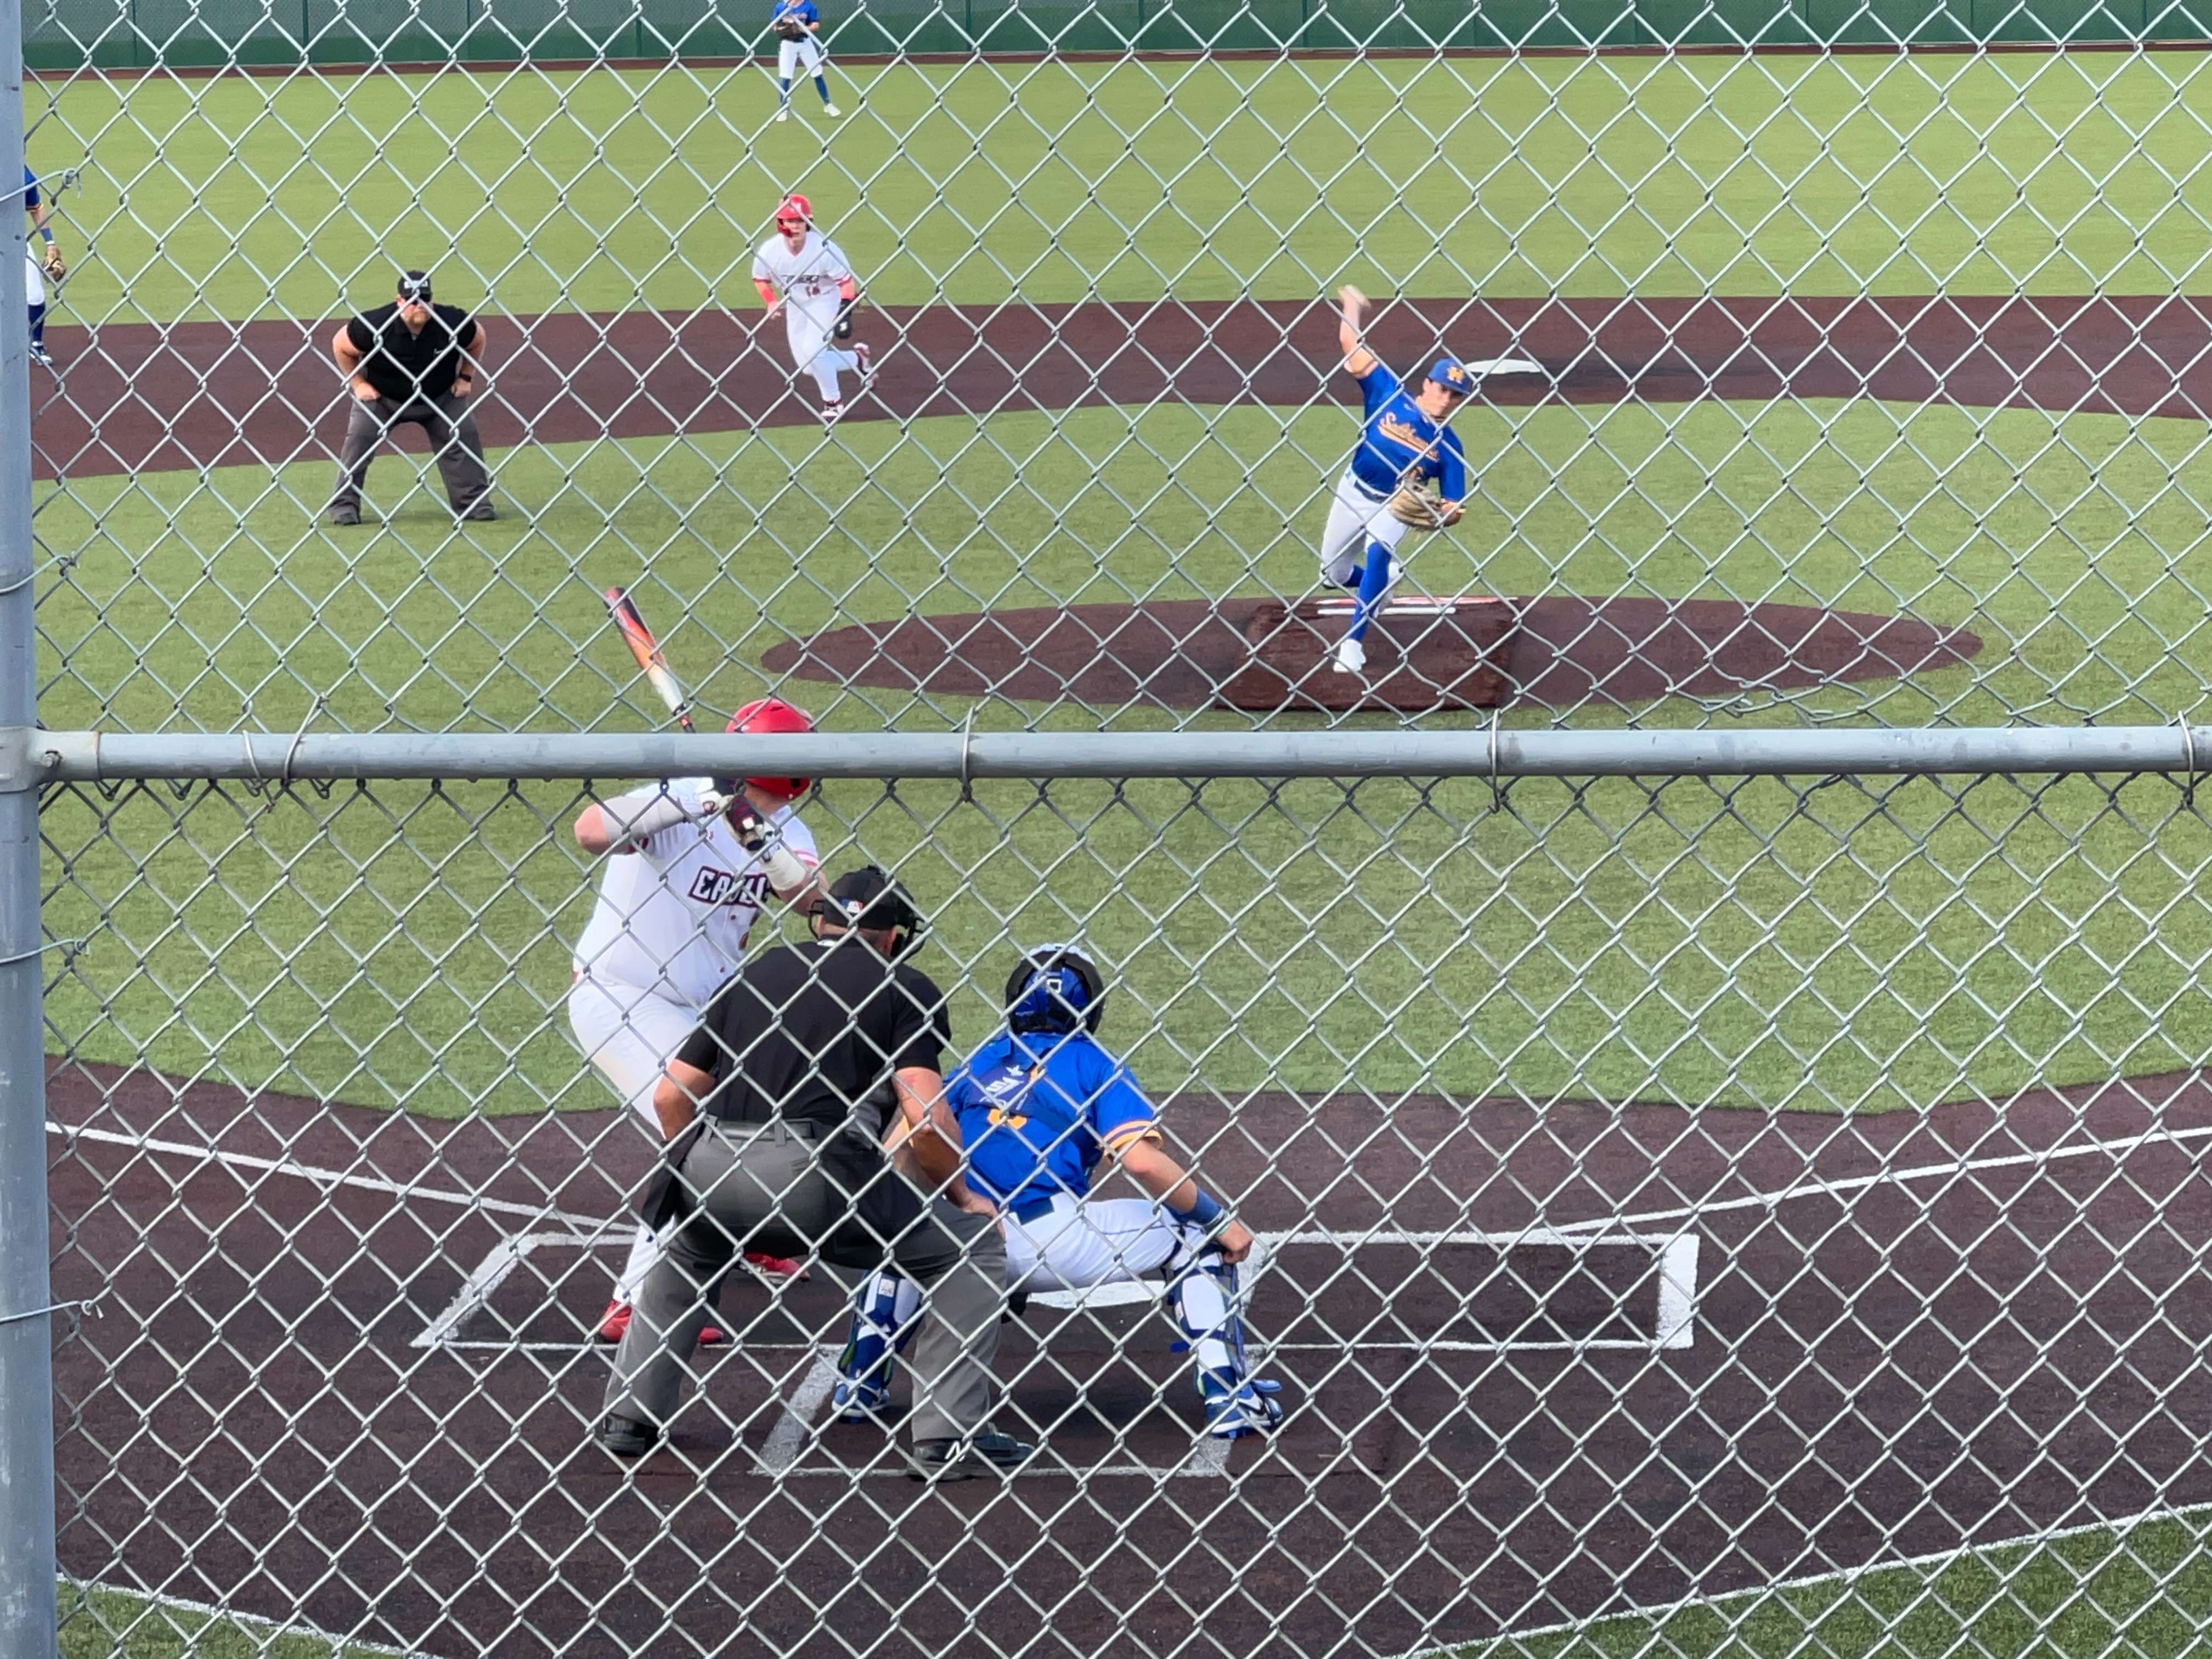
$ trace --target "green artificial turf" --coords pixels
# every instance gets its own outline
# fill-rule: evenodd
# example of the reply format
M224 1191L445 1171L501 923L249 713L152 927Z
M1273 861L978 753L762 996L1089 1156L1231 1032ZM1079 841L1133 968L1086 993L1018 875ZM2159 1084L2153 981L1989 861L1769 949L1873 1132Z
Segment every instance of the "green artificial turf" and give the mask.
M1423 295L2203 292L2212 236L2212 85L2201 52L2060 54L927 64L836 70L847 118L830 125L801 97L798 119L772 125L773 80L761 67L208 79L56 77L32 95L30 160L43 173L88 169L64 209L76 261L62 321L326 317L386 297L396 264L434 267L446 295L501 313L753 305L749 259L783 190L803 188L884 303L1311 297L1344 281Z
M1601 1620L1571 1633L1501 1638L1453 1650L1458 1659L1931 1659L1971 1653L1978 1659L2086 1659L2122 1651L2137 1659L2179 1659L2203 1651L2212 1619L2212 1559L2205 1554L2207 1516L2195 1511L2112 1528L2093 1529L2039 1547L2023 1545L1974 1549L1938 1564L1877 1568L1855 1576L1722 1596L1669 1613Z
M2168 781L1516 783L1498 803L1486 783L1011 785L953 787L832 782L808 812L838 866L865 856L898 864L939 920L935 970L962 985L961 1036L981 1036L1010 938L1085 933L1121 973L1115 1028L1155 1089L1417 1090L1869 1110L2203 1064L2212 1036L2203 981L2212 832ZM322 468L86 481L41 507L40 538L67 567L40 599L48 726L633 729L660 718L606 627L597 587L637 579L678 664L716 705L756 694L768 645L840 623L1027 604L1297 590L1325 467L1343 441L1341 414L1236 409L853 424L830 449L811 428L520 452L501 461L501 490L528 511L461 535L396 457L373 480L388 522L335 535L313 523ZM2183 423L1903 407L1700 404L1658 410L1470 411L1469 449L1489 455L1484 516L1419 555L1424 587L1771 599L1911 613L1981 633L1979 660L1906 683L1820 688L1812 709L1914 725L1935 717L2160 720L2190 704L2208 669L2203 557L2186 516L2212 483ZM375 786L319 793L63 792L48 802L49 928L91 943L55 974L54 1038L87 1057L222 1073L245 1084L441 1113L603 1104L597 1082L578 1085L559 1006L592 878L566 834L581 797L567 785ZM793 682L833 728L957 726L967 702ZM1096 726L1089 710L981 705L979 725ZM1645 724L1710 720L1705 708L1669 702L1632 713ZM1231 734L1243 716L1183 716Z
M102 1588L80 1586L64 1581L59 1587L59 1659L386 1659L396 1651L386 1647L354 1645L315 1634L301 1633L258 1618L228 1618L202 1613L165 1601Z

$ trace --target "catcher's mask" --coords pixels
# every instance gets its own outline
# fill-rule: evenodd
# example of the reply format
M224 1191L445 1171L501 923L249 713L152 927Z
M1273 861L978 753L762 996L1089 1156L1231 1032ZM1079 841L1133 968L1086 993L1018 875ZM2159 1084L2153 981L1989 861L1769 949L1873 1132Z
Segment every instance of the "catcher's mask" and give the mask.
M1016 1035L1064 1035L1079 1029L1095 1034L1102 1020L1107 987L1098 969L1075 946L1066 944L1045 944L1025 948L1007 981L1005 1000L1009 1030Z
M893 960L902 959L921 945L928 925L899 884L878 866L870 865L851 871L837 879L825 897L817 899L808 912L816 937L822 937L825 924L842 929L890 932L894 937L888 956Z

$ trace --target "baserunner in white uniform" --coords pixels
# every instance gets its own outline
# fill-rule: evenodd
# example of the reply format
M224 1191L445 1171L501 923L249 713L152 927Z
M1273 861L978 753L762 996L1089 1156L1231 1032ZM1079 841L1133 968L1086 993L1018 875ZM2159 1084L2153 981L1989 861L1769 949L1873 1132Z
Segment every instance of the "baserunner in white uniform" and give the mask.
M860 290L849 263L842 251L811 227L811 204L805 195L792 194L781 200L775 217L776 233L757 252L752 277L767 311L764 323L782 313L794 367L813 376L819 391L824 422L834 423L844 411L840 374L856 374L864 389L872 372L868 346L856 341L848 350L832 343L849 339L854 332L852 314Z
M787 905L811 903L817 893L816 843L792 805L811 783L805 778L756 777L742 781L691 778L652 785L586 808L574 823L575 839L586 852L609 857L593 915L574 949L568 1012L578 1043L621 1097L660 1133L652 1099L666 1063L701 1020L702 1011L735 971L769 893ZM601 1342L618 1343L630 1319L632 1302L657 1254L656 1235L641 1225L596 1334ZM738 709L730 732L793 733L814 729L804 710L770 697ZM799 1264L750 1254L746 1261L764 1273L796 1273Z

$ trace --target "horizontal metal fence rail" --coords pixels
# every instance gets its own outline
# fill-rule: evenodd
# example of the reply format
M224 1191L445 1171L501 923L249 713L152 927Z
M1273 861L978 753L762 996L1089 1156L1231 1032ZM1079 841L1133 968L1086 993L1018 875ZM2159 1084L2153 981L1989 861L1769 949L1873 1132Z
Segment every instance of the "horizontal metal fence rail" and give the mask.
M817 733L799 737L653 733L392 735L244 733L233 736L43 732L30 735L40 777L57 782L147 778L215 780L570 778L731 775L756 772L854 778L1416 777L1740 776L1842 773L1917 775L1967 774L2195 773L2212 762L2212 726L1607 732L1479 730L1219 733Z

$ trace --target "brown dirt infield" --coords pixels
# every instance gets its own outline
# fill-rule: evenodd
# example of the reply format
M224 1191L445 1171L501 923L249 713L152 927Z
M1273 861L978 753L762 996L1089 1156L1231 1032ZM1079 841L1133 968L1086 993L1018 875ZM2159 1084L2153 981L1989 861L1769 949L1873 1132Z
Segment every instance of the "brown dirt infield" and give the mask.
M1202 600L1104 605L923 617L848 627L770 648L763 663L770 673L906 691L1044 702L1077 699L1096 709L1276 706L1237 700L1233 682L1250 672L1254 613L1269 600L1236 598L1215 605ZM1723 696L1899 677L1965 662L1981 647L1977 635L1904 618L1778 605L1553 597L1510 599L1514 626L1504 647L1505 699L1569 708L1596 701L1627 706L1677 694ZM1425 615L1387 614L1377 626L1413 642L1414 661L1435 624ZM1307 696L1328 696L1328 676L1316 672L1300 683ZM1431 681L1412 707L1436 706Z
M1508 1230L1624 1215L1700 1241L1692 1346L1562 1352L1495 1345L1651 1332L1650 1268L1626 1254L1581 1271L1557 1249L1286 1248L1255 1305L1291 1413L1275 1441L1234 1447L1221 1474L1159 1479L1190 1450L1194 1401L1164 1331L1133 1310L1023 1320L1000 1353L1007 1419L1037 1431L1048 1466L1003 1492L984 1483L932 1495L886 1474L881 1431L836 1425L801 1439L781 1480L756 1464L842 1305L826 1274L781 1299L747 1280L722 1305L746 1340L710 1366L667 1451L625 1470L585 1444L607 1359L578 1339L602 1299L614 1252L548 1243L441 1345L417 1340L501 1242L548 1226L498 1205L622 1221L623 1200L648 1159L641 1128L606 1113L444 1122L66 1065L49 1080L55 1297L101 1296L102 1316L56 1324L64 1567L444 1656L629 1656L665 1615L699 1651L991 1656L1059 1650L1121 1658L1218 1645L1255 1658L1390 1654L2212 1498L2210 1304L2195 1291L2212 1227L2203 1160L2212 1093L2197 1076L2150 1079L1865 1119L1552 1102L1190 1097L1165 1109L1174 1134L1261 1228Z
M1407 366L1424 361L1441 337L1468 357L1519 353L1545 364L1548 379L1498 383L1484 394L1501 404L1807 397L1877 398L2204 419L2212 404L2212 301L2160 295L2035 299L1812 298L1406 301L1387 307L1374 325L1377 349ZM848 418L889 418L1151 402L1164 395L1200 404L1265 403L1293 406L1350 393L1334 368L1334 314L1323 302L1160 302L1149 304L890 307L866 319L883 364L872 393ZM34 370L34 471L47 478L334 458L343 426L327 345L331 323L55 325L49 338L64 368L61 389ZM814 421L811 392L795 393L780 325L755 336L757 311L489 319L493 374L478 415L491 446L733 430Z

